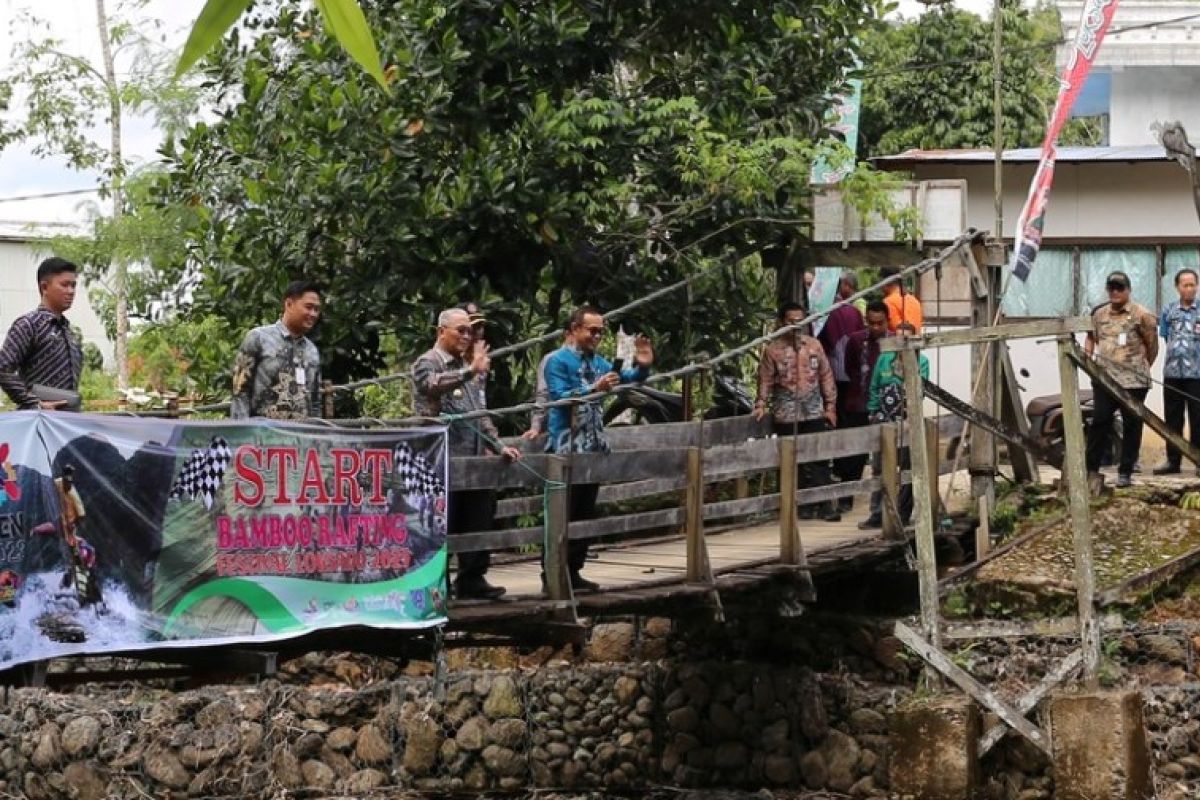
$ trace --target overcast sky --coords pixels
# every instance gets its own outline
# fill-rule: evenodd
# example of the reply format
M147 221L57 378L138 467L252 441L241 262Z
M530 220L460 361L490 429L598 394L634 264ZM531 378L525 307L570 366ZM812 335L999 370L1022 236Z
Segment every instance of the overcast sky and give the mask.
M80 203L88 200L89 195L11 201L15 197L89 188L95 185L95 176L70 170L61 159L39 159L27 147L17 145L0 151L0 224L19 222L70 222L81 220ZM0 0L0 75L11 69L8 34L11 29L17 35L28 32L17 21L22 11L32 10L48 24L51 35L61 40L65 50L99 62L99 49L93 0ZM181 47L191 23L202 8L204 0L150 0L145 15L164 20L169 45ZM153 159L160 139L159 133L148 120L134 119L126 122L124 143L126 151L133 159L143 161ZM956 0L959 6L985 14L992 7L992 0ZM899 14L917 16L925 7L916 0L899 0ZM109 6L118 6L120 0L110 0Z

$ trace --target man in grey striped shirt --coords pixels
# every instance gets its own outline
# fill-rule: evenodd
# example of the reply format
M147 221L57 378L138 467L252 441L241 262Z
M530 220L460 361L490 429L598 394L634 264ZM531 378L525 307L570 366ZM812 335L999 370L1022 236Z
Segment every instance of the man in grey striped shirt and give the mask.
M61 258L53 257L45 260L38 266L37 277L41 300L38 308L16 319L10 328L0 351L0 387L20 409L56 409L69 405L67 400L42 401L34 391L35 386L77 393L82 369L82 350L64 314L73 304L77 286L77 266Z

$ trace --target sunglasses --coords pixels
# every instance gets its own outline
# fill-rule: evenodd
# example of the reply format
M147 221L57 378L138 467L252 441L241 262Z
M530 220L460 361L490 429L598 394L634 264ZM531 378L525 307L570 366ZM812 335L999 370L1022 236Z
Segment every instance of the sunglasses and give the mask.
M1110 282L1105 285L1108 292L1122 292L1128 290L1128 286L1122 283L1114 282Z
M584 329L593 336L602 336L605 331L603 327L589 327Z

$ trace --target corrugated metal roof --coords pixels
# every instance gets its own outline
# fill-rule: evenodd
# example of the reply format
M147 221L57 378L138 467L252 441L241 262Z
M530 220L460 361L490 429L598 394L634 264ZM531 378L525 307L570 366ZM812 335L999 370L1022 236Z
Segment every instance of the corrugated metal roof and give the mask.
M1171 159L1160 145L1142 145L1137 146L1081 147L1059 147L1057 157L1059 163L1166 161ZM994 151L989 149L932 150L911 149L896 155L872 158L872 162L882 167L921 163L994 163ZM1041 159L1041 148L1007 149L1002 156L1005 163L1035 163Z
M68 235L82 235L86 233L85 227L81 225L72 223L54 223L4 220L0 220L0 241L15 242L26 242L46 240L55 236Z

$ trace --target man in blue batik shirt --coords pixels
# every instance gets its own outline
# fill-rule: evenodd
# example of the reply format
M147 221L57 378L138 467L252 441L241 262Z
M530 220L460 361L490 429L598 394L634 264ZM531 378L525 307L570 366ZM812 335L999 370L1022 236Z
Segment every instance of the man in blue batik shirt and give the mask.
M1166 342L1166 359L1164 367L1164 416L1167 426L1181 435L1183 431L1185 409L1190 430L1189 440L1193 446L1200 447L1200 310L1195 303L1197 292L1197 272L1187 267L1175 275L1175 286L1180 299L1168 305L1161 313L1159 321L1159 334ZM1176 474L1180 472L1181 452L1168 444L1166 461L1152 471L1157 475Z
M555 351L546 363L545 374L550 400L554 401L611 390L620 384L645 380L655 359L649 338L638 336L635 340L635 365L617 372L609 361L595 352L605 331L603 317L599 309L584 305L573 312L568 323L568 333L572 342ZM575 405L549 408L547 453L607 453L610 449L605 435L602 402L596 400ZM578 484L570 486L569 517L571 521L594 519L599 484ZM588 545L583 539L568 543L568 566L572 588L576 591L596 591L599 586L580 575L586 560Z

